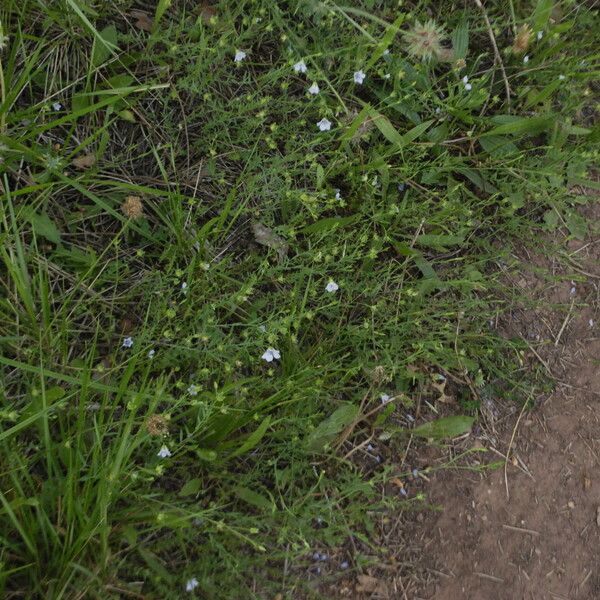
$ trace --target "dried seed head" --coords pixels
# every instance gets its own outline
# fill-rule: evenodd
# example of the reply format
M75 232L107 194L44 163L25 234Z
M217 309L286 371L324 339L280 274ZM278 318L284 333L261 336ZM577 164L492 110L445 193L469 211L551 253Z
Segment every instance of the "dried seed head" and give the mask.
M512 49L513 53L517 54L521 54L527 51L531 38L532 34L532 30L528 24L522 24L517 31L516 37L513 42Z
M168 422L166 418L162 415L156 414L149 417L146 422L146 428L148 432L151 436L160 437L164 436L168 434Z
M142 202L140 197L136 196L127 196L121 207L123 214L127 217L131 219L136 220L143 216L143 207Z
M455 68L458 70L461 70L465 68L466 67L466 63L465 59L461 59L463 58L456 60L455 64Z
M408 50L410 54L425 61L434 58L439 60L443 60L448 51L442 47L441 42L444 37L443 29L437 26L433 19L424 24L417 21L412 29L404 33L404 37L408 45Z

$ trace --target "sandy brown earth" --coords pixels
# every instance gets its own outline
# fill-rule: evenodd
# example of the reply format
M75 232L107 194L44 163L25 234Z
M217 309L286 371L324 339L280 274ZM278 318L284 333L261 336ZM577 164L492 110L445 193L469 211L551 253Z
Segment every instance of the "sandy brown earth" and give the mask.
M541 368L554 383L554 390L534 400L535 408L502 416L502 410L492 410L483 434L464 443L487 449L483 454L508 455L507 467L485 473L445 470L429 479L428 497L444 509L437 515L425 516L418 542L423 544L428 582L410 594L400 594L396 597L435 600L600 600L600 237L598 233L600 206L597 202L583 211L596 231L586 241L564 241L561 254L551 257L522 252L519 272L506 273L521 290L525 300L541 301L541 308L528 308L525 302L495 324L503 335L525 338L530 346L523 358L524 368Z

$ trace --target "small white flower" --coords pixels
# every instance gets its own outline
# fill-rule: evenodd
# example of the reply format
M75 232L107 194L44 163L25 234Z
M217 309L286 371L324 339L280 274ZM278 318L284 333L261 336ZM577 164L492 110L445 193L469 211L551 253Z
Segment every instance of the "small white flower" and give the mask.
M366 78L366 74L361 70L354 72L353 77L355 83L360 84L362 85L365 78Z
M441 113L441 109L440 107L436 107L435 112L436 114L440 114Z
M181 285L181 289L183 293L187 293L187 290L188 286L187 282L183 282Z
M293 68L296 73L306 73L307 71L307 66L303 60L301 60L295 64L294 63Z
M381 403L384 405L388 404L393 399L387 394L381 394L380 397Z
M320 89L317 83L315 82L308 88L308 92L312 95L316 95L319 94L320 90Z
M329 281L329 282L326 286L326 292L330 293L334 293L335 292L339 289L339 285L335 282L333 281Z
M198 580L194 577L193 577L186 582L186 592L192 592L199 584Z
M336 188L335 191L335 198L336 200L340 200L341 198L341 193L340 189Z
M469 79L467 75L465 75L462 79L462 80L464 84L468 83Z
M266 326L264 324L260 324L262 325L258 325L260 326L258 327L261 332L266 332Z
M541 40L543 36L543 31L538 31L536 35L537 36L537 40Z
M389 79L391 78L391 74L389 73L387 73L383 75L384 79Z
M464 87L466 91L471 91L472 89L472 85L470 83L466 83Z
M60 111L63 107L61 103L59 102L54 102L52 105L53 110L58 111Z
M559 81L560 79L561 81L566 79L566 76L564 74L560 74L558 77Z
M390 50L389 49L385 49L383 52L383 55L386 56L390 54Z
M234 62L236 62L238 63L242 61L246 58L247 55L246 52L245 52L241 50L237 50L234 57Z
M147 357L151 359L154 358L156 351L153 349L151 349L148 353Z
M134 344L133 338L131 337L126 337L123 341L122 343L122 347L125 348L131 348Z
M263 353L264 354L260 357L267 362L271 362L274 360L279 360L280 358L280 353L277 349L273 348L269 348Z
M171 456L172 455L170 450L169 449L166 445L163 445L157 454L158 457L162 458L166 458Z
M317 128L318 127L320 131L329 131L331 128L332 123L326 118L322 118L317 124Z
M525 55L523 59L523 63L526 64L529 62L529 55Z
M192 385L188 386L187 391L190 396L197 396L200 388L196 385L194 384L190 384Z

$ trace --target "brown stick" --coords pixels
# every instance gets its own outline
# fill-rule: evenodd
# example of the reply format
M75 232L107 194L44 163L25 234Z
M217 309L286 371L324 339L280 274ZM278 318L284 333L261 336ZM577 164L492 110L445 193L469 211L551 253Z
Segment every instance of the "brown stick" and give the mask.
M504 82L508 106L510 109L511 97L510 88L504 66L496 41L487 13L480 0L474 0L475 3L482 12L482 13L491 42L494 50L495 58L495 62L499 65Z

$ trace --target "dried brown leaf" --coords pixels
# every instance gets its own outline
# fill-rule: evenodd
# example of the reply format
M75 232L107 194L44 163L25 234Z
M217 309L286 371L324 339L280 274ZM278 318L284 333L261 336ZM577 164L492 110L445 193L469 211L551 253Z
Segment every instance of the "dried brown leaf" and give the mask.
M96 159L95 154L89 153L87 154L81 155L77 157L72 160L72 165L78 169L86 169L91 167L96 163Z
M140 10L132 10L130 15L137 20L134 24L137 28L148 32L152 32L153 28L153 19L146 13Z
M285 240L278 235L270 228L258 222L252 222L252 228L256 242L260 244L276 250L281 261L286 257L289 247Z
M205 2L201 5L200 10L200 15L202 19L205 23L209 23L211 19L217 15L217 11L216 7Z
M369 575L362 574L357 576L357 582L356 591L360 593L375 593L380 594L386 596L388 591L387 586L385 582Z

